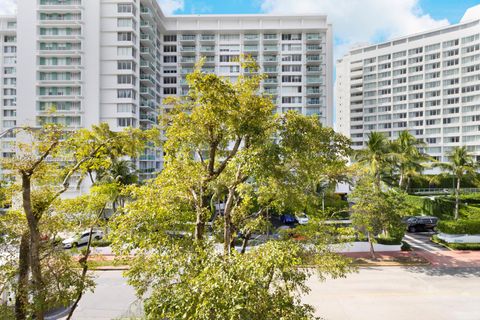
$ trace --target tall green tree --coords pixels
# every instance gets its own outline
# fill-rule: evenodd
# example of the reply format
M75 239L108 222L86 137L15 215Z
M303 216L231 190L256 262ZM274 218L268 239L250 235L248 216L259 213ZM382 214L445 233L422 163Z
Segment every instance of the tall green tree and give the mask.
M376 259L374 245L378 236L383 233L386 237L397 239L399 242L403 237L405 229L401 219L409 213L409 209L406 200L406 194L402 191L393 189L383 190L375 187L376 181L369 176L365 176L360 179L351 195L351 199L354 203L351 217L353 226L358 230L366 234L370 247L370 252L372 259Z
M408 189L412 178L420 175L425 168L426 164L430 159L426 154L421 151L425 144L423 141L417 139L409 131L402 131L397 139L392 142L392 153L394 169L398 174L399 178L398 183L398 187L402 189Z
M145 312L148 319L176 318L195 319L313 319L312 308L301 303L299 295L308 291L305 281L309 275L307 270L300 268L308 258L316 263L319 275L343 276L349 269L348 261L331 252L321 230L307 240L309 245L286 237L276 241L267 239L264 244L246 251L246 240L241 254L234 249L235 240L240 233L247 237L265 231L269 224L269 211L275 211L303 209L313 201L317 184L322 181L336 178L327 168L340 172L345 168L349 147L349 140L318 124L318 118L289 113L281 116L274 115L274 106L268 98L257 93L263 77L254 73L241 76L233 83L216 75L201 73L201 64L187 78L190 88L187 98L170 100L173 110L165 120L165 166L158 178L141 186L127 187L127 195L133 200L126 204L125 214L117 216L113 233L114 247L119 254L126 254L135 249L135 257L127 274L129 281L136 289L139 296L145 298ZM218 199L224 199L225 207L217 215L210 209ZM240 65L253 71L258 67L247 59Z
M40 128L22 128L17 131L18 142L16 156L2 160L2 167L8 172L15 183L12 187L18 189L21 199L15 199L21 203L20 213L24 216L26 224L19 228L23 231L18 240L19 252L17 269L18 279L16 283L16 298L15 307L16 319L24 319L32 317L42 320L47 309L60 303L65 305L72 296L72 288L78 286L81 279L72 267L71 258L60 250L52 250L52 241L41 240L46 238L51 239L52 234L58 231L58 223L61 219L55 216L54 207L64 193L68 191L73 181L78 181L77 177L83 175L90 170L110 167L112 155L136 156L141 148L147 134L135 129L118 132L111 131L105 123L90 130L84 129L72 133L57 125L48 124ZM63 274L57 271L63 270ZM68 276L72 281L68 282Z
M459 219L460 192L461 188L461 183L462 179L467 178L474 178L478 176L478 171L479 167L478 163L474 160L472 155L468 152L467 147L464 146L460 147L455 147L449 155L450 162L444 163L439 163L435 165L453 176L456 181L455 194L455 200L454 219Z
M374 177L376 186L379 188L382 180L383 174L390 165L391 164L392 150L391 145L386 136L378 132L371 132L368 136L368 140L364 148L355 154L355 160L361 165L367 168L369 173Z

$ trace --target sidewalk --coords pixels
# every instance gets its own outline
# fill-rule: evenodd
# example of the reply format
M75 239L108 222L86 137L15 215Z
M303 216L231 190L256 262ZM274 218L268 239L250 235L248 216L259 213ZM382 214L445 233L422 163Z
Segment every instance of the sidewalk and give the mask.
M463 267L480 267L480 251L464 251L460 250L444 251L435 251L415 250L415 252L429 261L433 267L446 267L450 268Z
M392 265L406 265L410 262L413 264L420 264L422 261L427 262L433 267L459 268L480 267L480 251L463 251L459 250L445 251L428 251L420 249L414 249L413 251L391 252L375 252L378 261L372 263L385 266ZM344 253L345 256L355 259L365 260L370 263L370 252L362 252L360 253Z

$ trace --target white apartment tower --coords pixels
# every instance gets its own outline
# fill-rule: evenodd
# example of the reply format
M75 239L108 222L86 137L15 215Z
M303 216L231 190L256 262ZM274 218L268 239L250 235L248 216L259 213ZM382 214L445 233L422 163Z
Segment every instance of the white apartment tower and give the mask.
M456 146L466 146L480 161L480 20L475 20L392 40L388 42L353 49L337 63L337 71L343 79L341 91L348 92L347 97L337 94L337 119L343 115L349 114L348 118L343 117L344 125L349 125L351 138L356 149L362 148L370 132L375 131L381 132L394 140L402 130L408 130L416 137L426 142L427 146L425 151L438 160L446 161L449 152Z
M165 97L173 95L182 96L189 90L184 77L192 71L196 61L205 56L204 70L235 80L243 71L235 60L242 54L251 55L258 61L262 71L268 75L262 84L263 90L276 103L278 113L293 109L308 115L317 115L322 123L332 127L333 109L332 29L324 15L283 16L271 15L201 15L165 16L155 0L20 0L15 28L15 17L1 19L0 26L2 53L1 70L2 100L1 129L23 125L38 126L45 122L61 123L72 129L85 127L104 122L117 131L128 126L147 128L155 125L163 107L162 102ZM143 178L149 178L162 167L162 151L150 146L140 158L139 168ZM15 44L18 49L16 71L18 81L15 93Z
M0 110L0 132L16 126L17 112L16 95L16 76L16 55L17 49L16 42L16 18L12 16L10 17L0 17ZM5 132L1 141L1 157L10 157L14 151L13 148L14 135L10 132Z

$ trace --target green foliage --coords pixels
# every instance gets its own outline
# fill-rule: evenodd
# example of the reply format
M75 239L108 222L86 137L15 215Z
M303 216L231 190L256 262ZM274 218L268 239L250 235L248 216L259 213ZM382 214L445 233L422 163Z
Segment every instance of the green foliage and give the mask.
M1 249L6 251L13 246L20 247L20 253L2 255L2 265L0 269L0 285L10 285L20 298L16 299L17 307L24 312L27 318L43 318L45 311L56 307L69 305L82 292L91 288L94 284L90 276L83 274L79 268L81 264L72 260L70 254L57 245L58 233L65 231L82 231L93 223L98 209L117 196L119 192L115 184L98 186L92 189L93 196L88 199L84 196L77 199L62 201L61 196L71 187L72 177L77 176L79 183L93 172L104 172L113 167L115 160L124 157L136 157L143 148L147 139L153 139L157 133L150 131L144 132L138 129L129 129L119 132L111 131L106 123L77 131L69 131L59 125L47 124L41 128L18 128L16 147L18 151L14 157L2 160L2 165L12 182L7 193L16 195L13 200L15 210L10 210L1 218L2 232L6 233ZM13 281L12 275L19 276L18 280Z
M434 242L447 247L454 250L480 250L480 243L450 243L446 242L441 239L439 239L437 235L433 235L431 240Z
M401 191L390 189L386 191L376 188L375 182L368 178L363 178L357 185L351 197L352 201L356 204L353 205L352 222L353 226L371 235L368 240L373 240L373 237L380 235L381 233L389 238L397 239L398 243L402 239L405 231L405 227L402 222L401 218L409 215L410 209L406 201L407 195Z
M250 238L271 229L269 218L273 212L315 211L319 203L319 186L344 179L350 146L349 140L320 124L317 117L306 117L294 112L274 116L274 106L268 97L257 94L263 77L255 74L241 75L235 84L214 74L202 74L200 65L187 78L190 88L188 96L184 99L168 99L174 110L162 119L166 136L164 169L157 178L142 185L127 187L122 195L132 200L126 204L124 213L115 217L111 236L113 249L120 254L128 254L134 249L136 254L127 273L129 281L136 289L139 297L146 297L145 308L147 319L313 319L313 309L299 300L300 295L308 291L306 286L307 272L314 271L322 278L328 275L336 277L345 275L349 270L349 260L329 251L332 235L318 222L296 230L296 238L304 239L297 243L288 234L276 241L270 238L240 255L233 246L239 236L245 249ZM314 269L307 271L300 268L307 257L314 261ZM214 211L214 204L224 202L226 207L219 213ZM240 64L245 68L257 68L248 59Z
M480 234L480 220L456 220L454 221L439 221L437 227L441 232L449 234Z

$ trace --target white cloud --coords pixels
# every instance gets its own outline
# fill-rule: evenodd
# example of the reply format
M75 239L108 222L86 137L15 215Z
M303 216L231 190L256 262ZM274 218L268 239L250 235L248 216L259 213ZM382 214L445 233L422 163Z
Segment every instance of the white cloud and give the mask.
M184 8L184 0L157 0L164 14L168 15L172 15L175 11L180 10Z
M269 13L287 14L306 13L318 13L327 14L329 22L333 24L334 35L337 41L335 49L335 57L339 58L353 45L357 43L375 42L384 39L416 33L450 24L447 20L435 20L429 15L422 12L418 4L419 0L303 0L262 0L262 10Z
M17 0L0 0L0 15L11 15L16 13L17 6L16 4Z
M461 20L461 22L465 22L477 19L480 19L480 5L476 5L467 9L464 15Z

